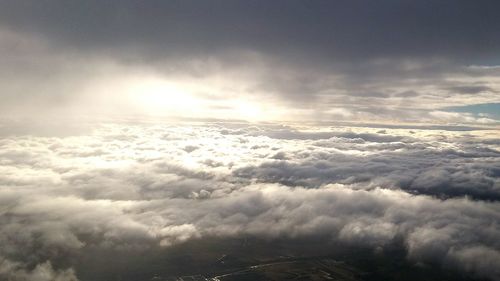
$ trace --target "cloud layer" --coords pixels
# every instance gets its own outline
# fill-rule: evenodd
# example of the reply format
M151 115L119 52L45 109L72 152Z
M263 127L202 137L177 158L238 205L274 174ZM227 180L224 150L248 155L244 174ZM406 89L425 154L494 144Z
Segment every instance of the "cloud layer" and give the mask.
M496 1L389 1L381 3L367 3L363 1L341 1L337 3L291 1L272 3L265 1L218 1L209 5L190 1L162 3L156 2L111 1L105 4L94 0L80 3L25 1L3 1L0 5L0 47L2 54L0 83L3 115L105 115L166 114L194 118L225 118L271 120L345 120L386 122L498 124L498 117L487 112L449 112L450 106L457 107L497 103L500 89L498 52L500 44L496 31L500 28L500 22L494 12L500 7ZM148 98L163 96L162 110L158 110ZM170 87L151 86L151 81L160 81ZM167 106L189 96L184 105Z
M438 263L446 267L499 281L500 233L499 139L495 131L454 131L411 129L383 129L360 127L290 127L270 125L220 124L166 125L144 124L102 124L90 134L60 137L24 135L5 136L1 139L0 170L1 231L0 235L1 277L14 280L77 280L80 254L85 250L148 251L197 239L251 237L267 239L321 239L380 250L402 240L408 260L415 263Z

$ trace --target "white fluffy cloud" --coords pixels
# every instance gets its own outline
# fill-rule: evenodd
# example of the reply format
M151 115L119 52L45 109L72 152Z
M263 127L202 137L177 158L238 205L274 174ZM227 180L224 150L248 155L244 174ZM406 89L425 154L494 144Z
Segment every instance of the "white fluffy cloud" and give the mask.
M54 261L66 257L71 260L84 248L111 248L131 251L164 247L206 237L227 237L252 236L270 239L279 238L319 238L354 245L382 248L398 239L403 239L410 262L437 262L499 281L500 227L499 140L494 131L454 131L392 128L318 127L249 126L244 124L157 125L153 124L103 124L88 135L59 137L23 135L4 137L0 140L0 206L0 255L2 262L0 273L14 280L76 280L72 263L53 269Z

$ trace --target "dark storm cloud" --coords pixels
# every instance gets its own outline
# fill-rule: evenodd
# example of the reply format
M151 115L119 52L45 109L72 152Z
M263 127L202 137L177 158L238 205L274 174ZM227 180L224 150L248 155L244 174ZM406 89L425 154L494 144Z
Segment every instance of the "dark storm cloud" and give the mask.
M192 1L93 1L77 2L55 1L1 1L0 6L0 48L3 52L0 83L3 115L29 115L33 112L41 113L61 111L60 115L75 115L81 113L110 114L110 103L120 113L133 111L129 103L134 104L136 111L149 113L149 108L143 108L119 94L132 78L154 77L187 85L206 85L215 87L195 91L194 96L212 100L204 108L219 113L232 108L222 102L229 97L254 100L267 107L307 110L311 112L294 118L301 120L396 120L406 122L440 122L487 123L492 121L452 116L419 120L425 110L469 104L496 102L495 94L500 87L495 75L500 42L496 33L500 26L500 21L494 12L498 7L497 1L367 1L217 1L208 3ZM489 89L466 88L470 85L481 85ZM288 120L290 115L283 114L275 119Z
M17 29L44 34L58 46L82 50L131 48L146 56L153 53L153 58L174 53L194 52L202 55L223 52L234 47L274 53L283 53L291 59L296 55L311 57L316 56L352 60L381 57L408 57L435 56L466 60L484 59L496 54L500 45L496 32L500 27L500 21L495 12L499 7L497 1L390 1L306 1L218 1L212 2L186 1L93 1L77 2L55 1L2 1L0 16L2 24Z

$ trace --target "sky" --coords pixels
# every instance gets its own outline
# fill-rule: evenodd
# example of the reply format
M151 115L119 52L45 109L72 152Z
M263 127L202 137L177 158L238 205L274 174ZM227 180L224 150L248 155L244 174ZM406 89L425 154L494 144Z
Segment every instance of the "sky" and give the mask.
M3 52L0 83L3 115L24 117L43 116L161 116L206 119L236 119L250 121L345 121L389 123L421 123L498 125L498 116L488 111L468 111L470 105L485 104L498 111L499 93L500 40L497 35L500 25L496 12L499 7L497 1L424 1L389 0L380 2L358 1L217 1L202 4L197 1L77 1L2 1L0 15L0 47Z
M143 281L206 273L205 268L226 268L218 259L223 255L242 262L252 253L251 262L267 262L291 255L305 257L315 252L352 262L361 256L367 260L353 266L371 264L364 276L369 280L400 280L400 275L428 280L500 280L500 73L500 1L423 0L337 1L157 1L116 1L0 0L0 281Z

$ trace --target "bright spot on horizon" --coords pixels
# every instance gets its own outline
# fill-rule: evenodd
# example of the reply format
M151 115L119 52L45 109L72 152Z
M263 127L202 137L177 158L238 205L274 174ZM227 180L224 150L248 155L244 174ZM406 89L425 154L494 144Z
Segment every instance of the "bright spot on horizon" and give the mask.
M278 119L285 114L278 105L271 103L267 104L239 96L238 93L227 94L226 84L203 82L198 83L190 81L170 80L159 77L131 77L124 76L117 79L110 79L106 84L106 90L111 87L116 96L115 101L121 96L125 98L123 102L128 110L149 116L172 117L238 119L252 122L273 119ZM97 86L101 92L103 86ZM106 99L103 103L110 103Z
M134 81L127 89L128 96L133 104L154 114L164 114L168 115L175 114L184 114L186 111L199 110L203 107L202 100L192 95L189 90L171 82L155 78L150 78L148 79Z

